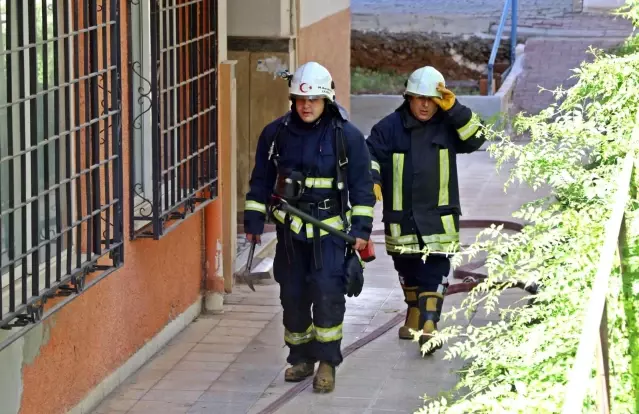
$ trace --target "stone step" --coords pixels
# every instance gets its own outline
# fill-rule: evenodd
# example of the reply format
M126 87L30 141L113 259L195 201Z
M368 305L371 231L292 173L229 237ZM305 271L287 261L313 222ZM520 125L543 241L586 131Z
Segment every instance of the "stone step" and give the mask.
M274 253L277 240L274 232L270 233L264 233L262 236L262 241L261 245L257 245L255 250L251 273L260 274L260 277L254 280L254 284L270 284L275 283L273 276ZM235 275L245 271L248 260L249 246L245 240L246 246L236 260ZM235 284L244 284L241 278L235 277Z
M273 254L276 243L276 233L274 232L262 233L261 244L256 246L254 256L254 267L258 258L262 258L267 257ZM243 271L246 266L250 249L250 245L243 235L239 235L237 240L239 253L236 257L234 272L238 272Z
M252 280L255 285L266 285L275 283L273 275L273 265L274 261L272 257L267 257L265 258L258 258L254 259L253 267L251 270L251 274L257 275L259 276ZM246 284L241 278L235 277L235 284Z

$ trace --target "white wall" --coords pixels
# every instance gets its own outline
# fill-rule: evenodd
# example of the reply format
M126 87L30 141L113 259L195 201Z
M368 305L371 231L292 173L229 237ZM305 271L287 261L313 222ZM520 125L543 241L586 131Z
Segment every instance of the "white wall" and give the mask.
M625 0L583 0L583 10L586 11L595 9L600 10L604 10L604 9L608 10L618 8L625 4Z
M323 19L350 7L350 0L300 0L300 28L309 26Z
M228 33L227 14L227 0L218 0L218 63L222 62L227 60L227 37Z
M290 8L290 0L232 0L227 2L228 20L228 24L227 28L229 36L260 37L274 38L289 37L291 29Z

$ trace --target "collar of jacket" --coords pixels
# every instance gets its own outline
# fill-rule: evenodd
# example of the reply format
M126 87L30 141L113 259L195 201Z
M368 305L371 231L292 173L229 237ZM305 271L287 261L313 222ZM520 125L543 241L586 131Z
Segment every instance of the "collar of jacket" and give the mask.
M439 123L444 115L442 110L438 109L436 113L427 121L420 121L416 118L415 118L410 109L409 102L410 101L406 100L404 102L396 111L400 113L400 117L401 117L404 128L411 130L412 129L422 128L430 124L435 123Z

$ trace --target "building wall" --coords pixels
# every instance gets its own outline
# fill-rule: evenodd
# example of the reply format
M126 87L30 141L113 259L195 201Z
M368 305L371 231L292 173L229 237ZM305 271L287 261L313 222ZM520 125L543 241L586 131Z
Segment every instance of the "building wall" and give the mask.
M621 7L626 3L625 0L583 0L582 4L584 11L593 10L608 10L615 9Z
M350 109L350 41L351 37L350 0L326 0L321 2L314 0L299 0L299 22L298 43L297 47L299 64L309 61L316 61L327 67L335 79L337 100L345 109Z
M228 7L229 34L233 36L229 44L229 58L237 60L237 102L238 108L237 129L238 143L237 174L238 222L242 223L242 214L259 135L266 124L284 113L290 106L286 82L273 77L273 71L281 66L293 72L297 66L309 61L316 61L327 67L333 76L336 84L338 102L348 110L350 109L350 0L267 0L273 9L262 16L263 0L239 0ZM247 15L247 9L255 10L255 14ZM265 62L260 69L259 61Z
M291 32L290 5L290 0L233 0L228 6L228 36L245 36L269 38L276 38L289 36Z
M122 135L124 182L124 203L125 255L124 266L85 292L21 338L0 354L0 413L51 414L65 413L75 406L95 387L163 329L172 320L200 299L203 276L203 233L204 225L202 212L192 216L161 240L143 240L129 241L129 147L129 74L127 68L127 12L130 0L121 0L122 20L121 32L122 46ZM218 32L223 41L220 59L226 59L225 24ZM221 202L218 198L210 207L219 212ZM220 225L213 225L214 238L219 238ZM225 10L226 0L221 0L220 8Z

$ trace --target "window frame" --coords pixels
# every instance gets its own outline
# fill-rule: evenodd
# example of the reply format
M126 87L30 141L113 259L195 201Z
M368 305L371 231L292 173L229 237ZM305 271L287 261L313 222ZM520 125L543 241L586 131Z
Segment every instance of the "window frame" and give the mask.
M7 231L15 247L17 235L27 228L20 252L10 248L0 266L0 327L12 332L0 340L0 351L9 345L39 322L73 299L80 293L120 267L123 261L121 107L120 54L113 46L119 44L119 0L106 0L102 6L88 5L87 0L40 0L31 7L25 2L18 8L18 0L7 0L8 13L2 24L0 60L17 85L2 105L11 116L12 123L20 125L22 134L13 132L7 155L0 158L10 175L13 167L13 198L9 192L7 207L0 212L14 222ZM77 183L87 187L95 204L87 202L85 210ZM40 111L38 99L47 103L49 110L43 110L42 129L37 111L34 118L32 104ZM39 176L33 180L32 158L37 160L36 173L44 173L47 178L42 184ZM78 168L79 148L90 154L82 166ZM30 129L33 124L42 137L35 146ZM46 301L60 296L67 298L44 310ZM38 70L45 68L43 85L37 85ZM34 246L32 220L37 222L38 240ZM84 61L75 55L80 44L84 45ZM81 23L74 7L84 6ZM3 31L7 27L12 31L8 43ZM46 35L42 34L42 19L47 20ZM77 117L83 97L85 113ZM43 66L44 59L54 61L54 66ZM78 62L85 65L85 74L81 74ZM48 117L54 122L54 131L47 124ZM40 225L43 215L50 228ZM7 55L11 55L11 67L6 67ZM94 228L91 238L83 232L89 231ZM14 304L10 303L11 291L14 295ZM16 37L21 28L22 40ZM48 9L44 18L43 7ZM35 81L38 89L32 90Z
M171 173L171 178L164 179L166 158L161 143L163 131L159 112L166 108L166 101L160 99L167 91L162 86L162 59L163 47L164 22L157 16L161 13L168 13L176 23L171 23L172 36L176 39L179 24L177 10L188 5L207 5L217 18L217 0L160 0L165 3L162 7L159 0L129 0L129 45L130 101L132 105L130 116L130 150L131 154L130 171L130 239L145 238L160 239L188 217L203 208L217 197L217 179L218 175L217 156L217 19L211 22L212 30L203 36L211 36L215 50L209 53L215 58L214 69L210 69L208 74L213 78L213 104L208 109L214 113L214 121L208 124L213 144L215 177L208 180L208 184L200 186L195 193L167 206L164 200L183 190L178 173ZM174 110L171 117L170 158L170 165L190 162L180 156L179 142L183 139L175 125L189 121L180 121L178 111ZM184 40L170 45L173 75L166 81L169 89L180 89L181 85L203 75L193 72L187 81L178 81L177 62L179 58L177 52ZM176 109L180 103L175 93L169 106ZM212 168L210 161L206 167Z

